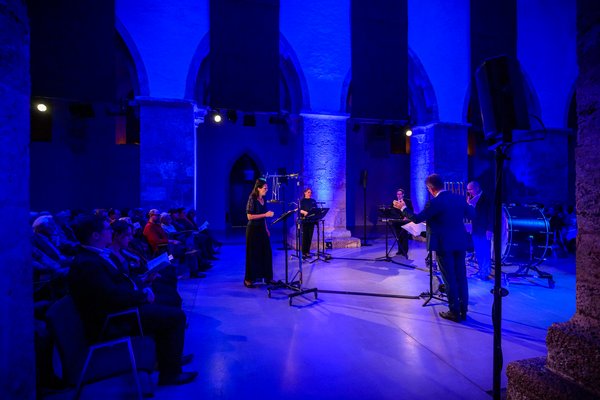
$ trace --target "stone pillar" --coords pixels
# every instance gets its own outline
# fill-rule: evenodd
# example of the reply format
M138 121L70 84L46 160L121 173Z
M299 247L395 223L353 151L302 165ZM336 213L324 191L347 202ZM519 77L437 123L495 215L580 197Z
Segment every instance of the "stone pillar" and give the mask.
M304 186L312 188L317 201L325 202L324 207L331 208L325 219L325 234L326 240L331 240L334 248L353 247L360 247L360 239L352 238L350 231L346 229L346 116L310 114L302 114L304 130L304 151L303 174Z
M140 153L141 207L146 208L157 208L162 211L176 206L187 207L195 207L195 120L194 107L191 102L180 100L145 98L136 98L140 105Z
M568 322L554 324L549 328L546 340L548 351L547 357L512 362L507 367L508 384L507 393L509 399L529 399L534 398L557 399L585 399L600 398L600 302L597 297L600 290L600 207L599 193L600 171L600 105L600 32L597 23L600 19L600 9L595 0L579 0L577 4L578 32L577 44L579 75L576 91L577 97L578 126L576 156L576 199L578 231L576 257L576 313Z
M0 158L2 166L0 170L0 207L3 211L4 225L11 229L2 229L0 235L0 311L0 399L35 399L35 370L32 277L29 214L29 179L30 85L30 59L29 26L25 2L0 0L0 115Z
M413 128L413 133L410 144L411 170L411 198L416 211L421 211L428 199L425 184L425 178L430 174L439 173L446 182L462 182L467 183L468 175L467 142L467 134L468 126L464 124L450 123L433 123L429 125Z

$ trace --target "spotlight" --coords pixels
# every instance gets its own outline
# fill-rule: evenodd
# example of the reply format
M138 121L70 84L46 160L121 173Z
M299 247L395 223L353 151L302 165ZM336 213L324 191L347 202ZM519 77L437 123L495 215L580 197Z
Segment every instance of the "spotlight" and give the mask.
M222 120L222 118L220 114L219 113L215 113L215 115L213 117L214 122L216 123L220 123Z
M39 103L36 105L36 109L41 112L46 112L47 110L47 106L43 103Z
M409 126L408 125L405 129L405 135L408 137L412 136L413 133L411 127Z

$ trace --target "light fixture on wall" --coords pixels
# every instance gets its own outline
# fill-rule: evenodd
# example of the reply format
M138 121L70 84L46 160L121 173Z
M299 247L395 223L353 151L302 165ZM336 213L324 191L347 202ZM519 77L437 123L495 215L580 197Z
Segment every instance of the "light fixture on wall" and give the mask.
M252 113L248 113L250 114L245 114L243 118L243 126L247 126L251 127L256 126L256 116Z
M222 122L223 118L218 110L210 110L207 114L209 118L209 122L210 121L216 124L220 124Z

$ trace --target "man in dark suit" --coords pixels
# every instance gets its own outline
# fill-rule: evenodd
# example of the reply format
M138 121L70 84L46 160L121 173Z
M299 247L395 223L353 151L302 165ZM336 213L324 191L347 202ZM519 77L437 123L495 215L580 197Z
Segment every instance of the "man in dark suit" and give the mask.
M474 207L476 212L475 216L472 220L472 236L476 259L479 267L479 271L475 276L482 280L490 280L491 266L491 241L493 237L493 202L482 190L478 182L473 181L468 183L467 188L467 200L468 204Z
M86 334L91 340L97 339L104 321L108 314L134 307L138 307L144 333L154 336L159 367L159 385L178 385L194 381L198 372L181 372L186 317L182 310L178 308L154 303L154 294L150 288L142 288L120 270L110 257L111 251L106 248L112 241L111 229L107 220L101 216L93 215L85 215L79 217L75 224L75 233L82 246L80 253L76 257L68 275L70 291L84 323Z
M391 211L396 211L392 215L393 218L399 220L392 222L392 225L394 230L394 234L397 240L398 245L398 249L396 255L401 255L408 259L409 233L401 227L411 221L403 215L401 211L394 209ZM404 201L405 204L410 213L413 211L412 204L410 200L404 198L404 189L398 188L396 194L396 201Z
M467 246L467 235L463 221L464 217L473 218L475 210L465 202L464 198L444 190L444 183L440 176L436 174L427 176L425 183L428 191L433 197L426 205L422 212L415 214L407 208L404 201L394 201L394 207L401 210L410 220L416 223L427 221L427 249L436 253L436 257L446 288L449 306L449 311L439 313L442 318L458 322L466 319L468 303L468 288L466 276L465 253Z

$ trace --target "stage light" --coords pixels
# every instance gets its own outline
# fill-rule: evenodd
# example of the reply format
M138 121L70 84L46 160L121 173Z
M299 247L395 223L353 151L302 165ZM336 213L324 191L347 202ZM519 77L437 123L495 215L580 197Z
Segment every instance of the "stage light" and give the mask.
M36 109L41 112L46 112L47 110L47 106L43 103L39 103L36 105Z
M408 137L412 136L413 133L411 128L410 127L406 127L405 130L405 135Z
M217 113L213 116L213 121L216 123L220 123L222 120L221 114Z

